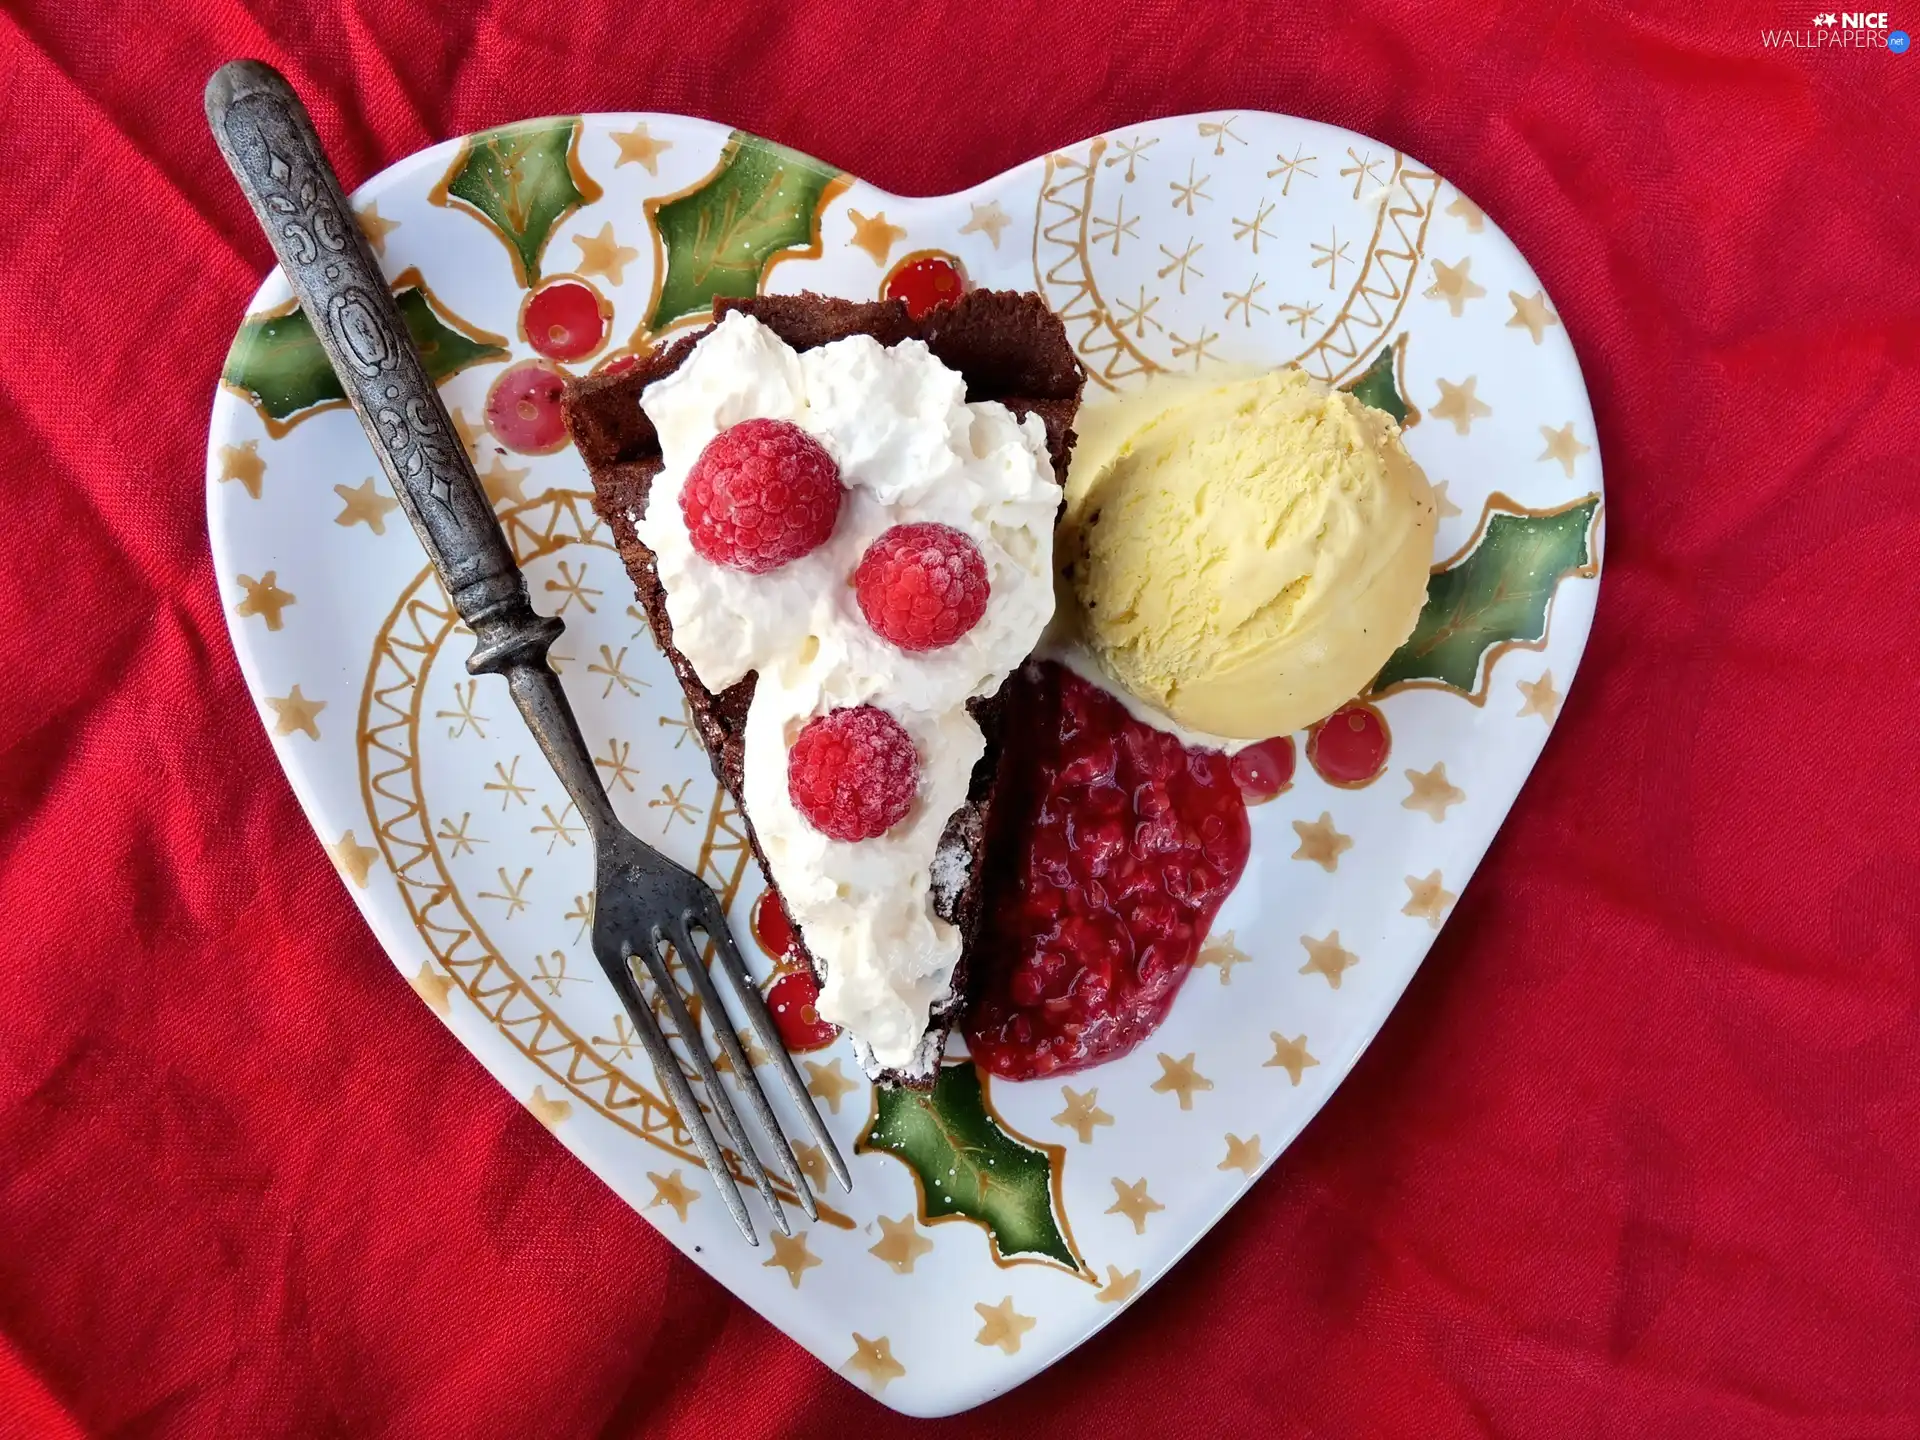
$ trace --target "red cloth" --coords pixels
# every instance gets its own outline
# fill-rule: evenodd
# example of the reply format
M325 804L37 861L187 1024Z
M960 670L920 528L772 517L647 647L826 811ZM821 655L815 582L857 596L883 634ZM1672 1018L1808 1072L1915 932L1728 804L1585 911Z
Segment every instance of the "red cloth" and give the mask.
M1913 823L1920 686L1919 366L1920 56L1765 50L1762 26L1807 24L1811 9L1703 7L1339 3L1288 18L1266 4L875 5L854 0L710 7L607 0L446 8L257 0L244 7L7 0L0 21L0 475L11 560L0 568L0 927L0 1436L900 1435L912 1428L820 1367L679 1258L486 1077L410 992L359 920L277 769L226 639L202 518L203 439L218 363L268 253L200 120L200 84L221 60L251 53L294 78L349 183L438 138L530 114L644 107L715 117L807 149L897 191L948 191L1061 143L1142 117L1232 105L1313 115L1407 148L1473 194L1533 260L1586 365L1607 469L1610 563L1592 645L1550 748L1399 1011L1309 1133L1176 1272L1105 1334L1014 1395L934 1433L1862 1437L1920 1434L1920 832Z

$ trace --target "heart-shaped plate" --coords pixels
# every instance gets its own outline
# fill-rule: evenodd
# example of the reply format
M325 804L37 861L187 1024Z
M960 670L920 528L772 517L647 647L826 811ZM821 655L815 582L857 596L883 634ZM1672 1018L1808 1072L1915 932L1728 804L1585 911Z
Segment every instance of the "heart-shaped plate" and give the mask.
M211 540L239 660L295 791L363 913L408 982L502 1085L683 1252L819 1358L900 1411L935 1416L978 1404L1032 1376L1136 1301L1270 1165L1347 1073L1406 985L1539 755L1590 629L1600 557L1601 477L1589 404L1567 335L1522 256L1468 199L1406 155L1334 127L1272 115L1219 113L1154 121L1045 155L964 193L923 200L890 195L780 147L692 118L624 113L537 121L434 146L371 179L354 202L530 578L536 603L568 622L554 658L624 820L713 881L745 937L762 883L589 499L586 470L558 427L555 383L702 322L716 296L806 289L864 299L890 291L930 300L957 283L1040 291L1062 317L1089 373L1089 404L1158 373L1292 362L1405 416L1407 445L1440 490L1435 576L1420 627L1359 704L1295 746L1291 784L1252 811L1254 855L1166 1024L1140 1051L1064 1082L1007 1083L950 1063L930 1100L874 1091L839 1042L803 1057L805 1075L854 1166L850 1196L802 1149L823 1202L820 1222L754 1250L741 1243L587 947L593 878L584 832L496 679L465 674L466 640L277 270L256 294L214 400L207 468Z

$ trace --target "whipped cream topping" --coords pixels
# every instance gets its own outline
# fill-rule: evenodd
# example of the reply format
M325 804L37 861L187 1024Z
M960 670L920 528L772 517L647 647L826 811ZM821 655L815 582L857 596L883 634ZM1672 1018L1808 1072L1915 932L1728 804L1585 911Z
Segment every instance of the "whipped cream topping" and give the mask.
M963 801L985 741L965 702L994 692L1033 649L1053 612L1052 531L1059 498L1038 417L1018 421L1002 404L966 402L964 381L916 340L889 347L861 335L798 354L755 319L736 313L724 318L673 374L648 387L640 402L659 433L664 463L636 532L655 556L676 643L707 688L719 692L751 671L759 673L744 733L744 803L790 916L825 971L819 1013L850 1032L869 1070L917 1067L931 1009L947 995L960 951L960 933L933 912L936 858L943 892L954 888L954 855L938 856L942 832ZM713 564L694 552L678 501L688 470L719 432L751 417L789 420L816 438L836 460L846 492L835 532L821 548L768 574L751 575ZM886 709L912 736L920 758L920 789L908 816L883 836L859 842L833 841L795 810L787 790L788 748L810 718L860 703ZM870 542L896 523L947 524L972 538L986 563L991 591L982 621L953 645L915 655L898 650L871 630L859 610L850 578Z

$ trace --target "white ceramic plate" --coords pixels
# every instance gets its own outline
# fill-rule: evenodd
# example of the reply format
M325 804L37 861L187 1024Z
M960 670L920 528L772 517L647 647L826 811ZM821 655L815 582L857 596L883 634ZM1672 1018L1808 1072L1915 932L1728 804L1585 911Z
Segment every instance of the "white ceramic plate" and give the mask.
M278 271L262 285L213 407L207 466L211 538L235 646L291 783L369 923L407 980L490 1072L671 1242L828 1365L902 1412L933 1416L978 1404L1035 1374L1138 1299L1283 1150L1347 1073L1409 980L1539 755L1586 639L1598 584L1601 475L1591 415L1572 347L1527 263L1470 201L1405 154L1319 123L1245 112L1158 120L1045 155L961 195L907 200L706 121L635 113L544 121L437 146L389 168L357 194L364 225L416 319L541 605L568 621L555 658L624 820L724 891L742 937L761 884L587 495L588 476L572 448L520 454L484 426L490 390L540 344L591 350L565 367L575 374L697 319L726 287L876 297L900 263L937 251L977 285L1040 290L1062 316L1090 372L1089 401L1156 372L1293 361L1336 383L1372 374L1413 405L1407 445L1443 491L1429 629L1390 667L1376 702L1392 746L1382 775L1363 786L1330 785L1303 756L1291 789L1253 811L1254 856L1165 1027L1134 1055L1061 1082L972 1086L971 1066L948 1071L937 1125L980 1149L916 1152L962 1210L935 1223L920 1176L895 1154L855 1149L880 1103L843 1046L804 1058L856 1177L852 1194L824 1190L823 1220L775 1247L743 1245L633 1042L586 943L592 872L584 835L497 680L465 675L466 643L350 412L337 402ZM983 1155L995 1160L984 1198L969 1185Z

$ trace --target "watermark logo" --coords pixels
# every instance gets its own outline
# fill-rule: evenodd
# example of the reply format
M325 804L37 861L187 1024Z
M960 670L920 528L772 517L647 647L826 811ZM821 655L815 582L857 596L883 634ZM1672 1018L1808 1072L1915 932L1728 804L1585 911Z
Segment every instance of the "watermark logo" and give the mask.
M1767 29L1761 32L1765 48L1802 49L1884 49L1892 54L1904 54L1911 47L1908 31L1890 28L1888 12L1822 12L1812 14L1806 28Z

